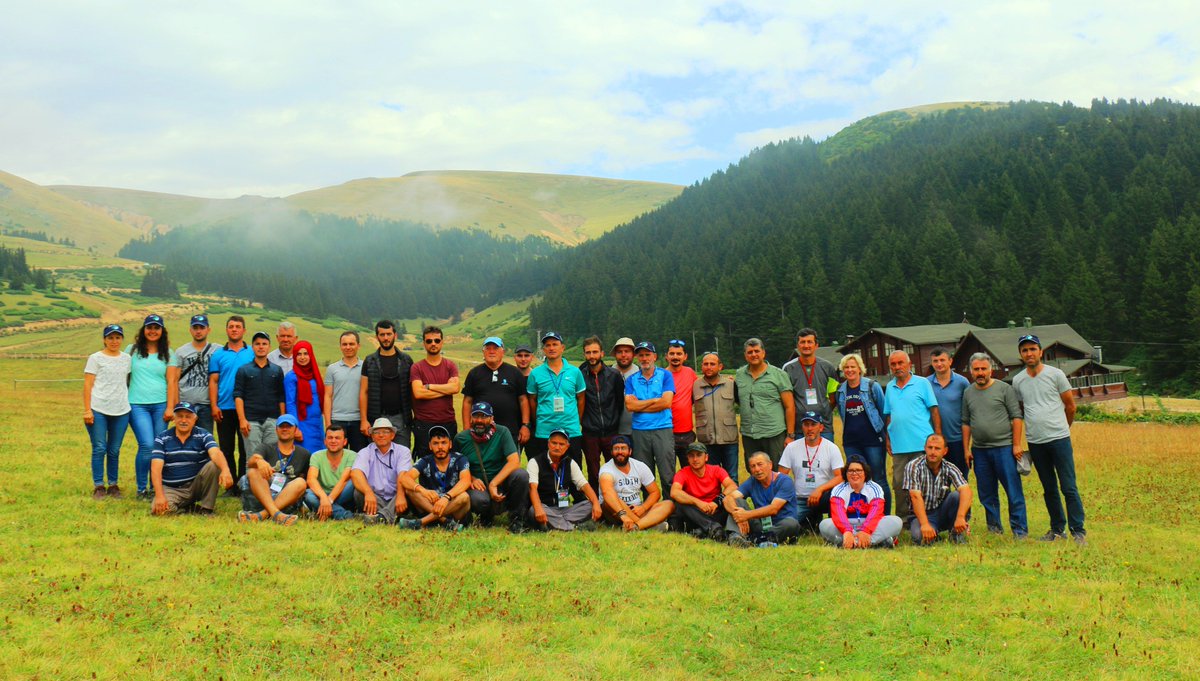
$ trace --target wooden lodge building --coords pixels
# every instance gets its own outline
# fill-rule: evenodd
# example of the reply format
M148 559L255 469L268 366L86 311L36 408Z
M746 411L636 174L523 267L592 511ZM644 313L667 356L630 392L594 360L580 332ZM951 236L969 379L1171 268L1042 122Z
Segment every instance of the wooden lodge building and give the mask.
M1043 346L1043 361L1064 371L1074 390L1078 402L1085 403L1127 397L1126 375L1133 367L1103 364L1100 349L1094 347L1067 324L1033 326L1027 318L1025 325L998 329L986 329L966 323L874 328L850 340L836 351L842 355L857 351L864 359L867 374L886 384L889 379L888 357L895 349L907 352L912 360L914 372L924 376L931 375L930 353L939 346L953 352L953 370L969 377L969 357L976 352L986 353L992 359L994 378L1011 381L1011 376L1022 368L1017 342L1021 336L1030 333L1038 336Z

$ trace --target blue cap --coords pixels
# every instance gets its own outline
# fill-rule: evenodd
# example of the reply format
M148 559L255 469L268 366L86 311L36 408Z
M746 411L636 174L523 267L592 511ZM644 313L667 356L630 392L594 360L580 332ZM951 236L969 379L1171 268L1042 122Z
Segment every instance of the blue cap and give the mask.
M632 448L632 444L630 438L627 436L618 434L612 438L611 443L612 447L618 444L623 444L627 446Z
M102 336L105 338L115 333L123 336L125 335L122 327L118 324L110 324L104 327Z
M151 314L144 318L143 327L148 326L153 324L157 325L161 327L165 325L162 317L156 314Z
M570 441L570 436L566 430L562 429L554 429L548 434L547 440L551 437L558 435Z
M489 337L485 338L483 345L493 344L500 348L504 348L504 344L501 338L494 336Z
M646 349L653 353L657 353L655 345L651 342L647 341L640 341L635 347L635 352L639 350Z
M563 338L558 332L554 331L546 331L541 338L541 343L543 344L549 339L554 339L563 342Z
M298 421L295 416L288 414L284 414L276 418L276 428L286 425L290 425L294 427L298 427Z
M434 425L428 430L429 439L431 440L435 437L444 437L448 439L451 438L451 434L447 428L441 425Z
M1018 347L1028 342L1031 342L1041 347L1040 340L1037 335L1029 334L1025 334L1018 339Z
M177 403L174 407L173 412L186 411L190 412L194 414L197 412L195 408L190 402L182 401Z
M492 418L494 414L492 405L485 401L481 401L473 403L471 413L472 416L476 414L482 414Z
M205 314L199 314L192 316L190 326L199 326L208 327L210 326L208 318Z
M811 411L805 411L801 416L801 422L808 421L815 422L813 423L824 424L820 416L817 412Z

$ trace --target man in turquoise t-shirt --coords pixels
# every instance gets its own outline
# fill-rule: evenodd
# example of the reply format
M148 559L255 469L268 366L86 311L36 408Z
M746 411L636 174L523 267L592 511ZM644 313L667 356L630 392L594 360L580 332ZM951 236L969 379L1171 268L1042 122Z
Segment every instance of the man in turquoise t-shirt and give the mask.
M933 433L941 434L941 423L937 399L927 379L912 373L912 362L905 351L895 351L889 357L889 364L893 377L886 387L883 413L887 424L885 442L886 449L893 459L893 490L903 490L905 468L911 461L924 457L925 439ZM906 519L912 511L908 495L898 491L895 497L897 515Z
M562 356L564 345L561 335L553 331L546 331L541 340L545 361L533 369L528 377L526 390L533 404L536 415L536 426L534 435L526 446L528 457L533 458L547 451L547 439L552 431L561 430L567 433L570 439L567 455L582 467L583 455L583 443L580 416L583 411L586 386L584 376L578 368L563 361Z

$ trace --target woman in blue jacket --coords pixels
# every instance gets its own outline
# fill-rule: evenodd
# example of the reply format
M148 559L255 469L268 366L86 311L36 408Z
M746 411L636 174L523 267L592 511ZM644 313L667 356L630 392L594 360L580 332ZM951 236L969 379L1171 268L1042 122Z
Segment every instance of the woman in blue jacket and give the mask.
M837 399L840 416L843 422L843 440L842 445L847 461L851 455L861 456L868 462L873 479L884 491L884 515L890 513L892 498L888 480L884 439L885 423L883 415L884 393L878 383L864 376L864 363L860 354L852 353L841 358L839 368L845 379L837 388Z
M299 422L297 439L309 453L324 449L325 406L325 386L310 343L306 341L297 341L293 349L293 370L286 373L284 377L284 391L286 412L296 417Z

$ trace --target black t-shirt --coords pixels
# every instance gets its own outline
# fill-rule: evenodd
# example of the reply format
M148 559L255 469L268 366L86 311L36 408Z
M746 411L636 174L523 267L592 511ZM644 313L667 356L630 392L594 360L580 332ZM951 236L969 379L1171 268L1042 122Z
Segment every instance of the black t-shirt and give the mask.
M520 400L526 395L527 380L515 366L503 362L494 372L484 364L477 365L467 375L463 385L463 395L471 398L473 402L489 402L493 407L495 423L507 427L515 436L519 433L521 422Z
M399 376L399 351L389 355L380 355L381 384L380 401L381 412L386 415L391 416L399 413L401 409L403 383Z
M283 472L288 483L297 478L307 478L308 471L310 464L310 453L306 448L294 444L294 449L290 457L281 455L277 445L272 446L261 447L255 452L259 455L278 472Z

